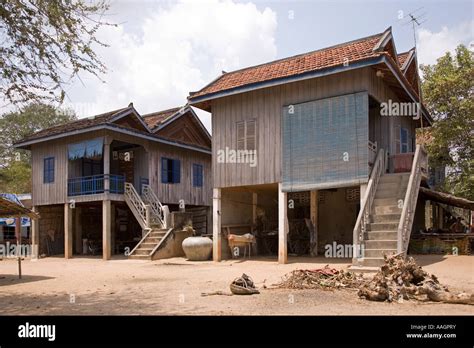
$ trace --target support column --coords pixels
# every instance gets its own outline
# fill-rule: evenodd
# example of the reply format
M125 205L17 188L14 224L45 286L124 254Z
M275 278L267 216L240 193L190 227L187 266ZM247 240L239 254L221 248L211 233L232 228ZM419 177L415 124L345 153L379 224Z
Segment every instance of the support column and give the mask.
M116 220L115 207L113 203L111 201L111 228L111 255L114 255L115 253L115 238L116 224Z
M82 254L83 250L82 239L82 231L81 212L81 208L77 206L74 209L74 230L75 236L74 234L75 240L75 250L76 254Z
M38 259L39 255L39 224L38 219L31 219L31 237L32 255L32 259ZM38 209L35 205L32 209L35 213L38 213Z
M287 193L282 191L282 183L279 183L278 192L278 203L279 207L278 222L279 239L278 258L278 262L281 264L287 263L288 258L287 251L287 240L288 228L287 211L288 207L287 198Z
M221 188L214 188L213 191L213 222L212 220L213 226L213 260L220 263L222 256L222 249L221 218Z
M104 174L104 192L106 196L107 197L110 193L110 179L109 174L110 176L110 146L111 140L107 135L104 140L103 158L104 162L104 166L103 170Z
M313 227L312 235L310 237L311 248L310 253L311 256L317 256L318 254L318 192L319 191L315 190L314 191L310 191L310 217Z
M104 200L102 203L103 209L102 207L103 230L103 239L102 243L103 255L103 260L109 260L111 257L111 200Z
M252 221L253 225L256 225L257 221L257 206L258 196L256 192L253 192L252 195Z
M73 256L73 223L72 210L70 207L69 203L65 203L64 206L64 236L65 234L64 243L65 241L64 250L64 254L66 259L72 258Z

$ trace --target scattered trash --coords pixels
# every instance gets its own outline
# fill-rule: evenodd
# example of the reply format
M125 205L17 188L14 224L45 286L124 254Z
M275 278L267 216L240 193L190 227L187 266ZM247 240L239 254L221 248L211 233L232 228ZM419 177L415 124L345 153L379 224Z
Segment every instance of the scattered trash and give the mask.
M363 281L362 276L343 270L339 271L326 265L324 268L311 270L295 270L285 276L282 282L274 285L276 288L299 289L324 289L347 288L358 288Z
M229 296L233 296L233 294L231 293L226 293L222 291L213 291L215 292L210 292L206 293L206 292L201 293L201 296L209 296L218 295Z
M474 304L474 295L465 293L454 294L450 292L448 288L440 283L435 275L431 275L418 266L412 257L403 258L403 255L395 255L384 258L385 263L372 279L364 283L358 292L359 296L368 300L377 301L386 301L390 302L394 301L411 300L425 301L430 300L436 302L464 304Z
M259 290L255 287L255 285L253 281L249 276L244 273L241 277L236 278L230 285L230 289L233 294L238 295L244 295L259 294Z

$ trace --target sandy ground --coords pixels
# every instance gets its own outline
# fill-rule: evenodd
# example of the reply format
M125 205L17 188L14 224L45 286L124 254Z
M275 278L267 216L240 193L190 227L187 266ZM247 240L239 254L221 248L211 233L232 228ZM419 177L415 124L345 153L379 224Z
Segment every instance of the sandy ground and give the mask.
M322 258L290 258L290 264L278 265L274 259L236 260L218 263L208 262L189 262L182 258L176 258L151 262L134 260L118 259L107 261L91 258L77 258L66 261L61 258L48 258L35 261L26 260L22 263L23 279L17 279L17 261L9 260L0 261L0 314L13 315L101 314L160 315L366 315L474 315L474 306L405 301L401 303L379 303L359 299L355 292L350 290L305 290L261 289L261 294L249 296L201 296L202 292L229 291L228 284L243 273L250 275L260 288L278 282L284 274L298 268L311 269L324 267L329 260ZM474 256L417 256L417 260L428 272L436 274L442 283L447 284L452 290L474 292ZM349 259L342 259L329 265L341 270L349 265Z

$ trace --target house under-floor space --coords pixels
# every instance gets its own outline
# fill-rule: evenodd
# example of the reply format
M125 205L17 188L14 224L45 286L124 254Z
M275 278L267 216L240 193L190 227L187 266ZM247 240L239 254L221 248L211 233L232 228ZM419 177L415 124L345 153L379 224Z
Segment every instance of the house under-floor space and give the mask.
M142 230L126 203L121 201L96 201L94 202L83 202L74 204L41 206L37 207L39 213L41 217L38 221L39 245L39 255L63 255L67 258L74 256L84 255L97 256L102 255L106 257L106 251L112 255L125 254L133 249L142 237ZM106 224L110 224L110 239L105 234ZM104 209L109 217L108 221L103 221ZM103 245L109 241L110 247L104 251ZM69 235L64 234L69 225ZM108 214L108 207L110 203L110 211ZM66 248L66 238L68 239Z
M360 206L360 187L347 187L321 190L284 193L280 193L280 203L278 184L270 184L220 189L220 203L214 197L214 204L220 204L219 212L221 231L220 249L216 251L223 260L243 256L245 251L243 246L237 250L229 247L229 235L243 235L249 233L255 236L255 242L251 248L251 255L264 255L277 257L279 252L279 203L284 205L288 219L286 249L287 256L309 256L324 255L328 257L352 257L352 255L337 253L336 247L342 245L345 250L352 250L353 229Z

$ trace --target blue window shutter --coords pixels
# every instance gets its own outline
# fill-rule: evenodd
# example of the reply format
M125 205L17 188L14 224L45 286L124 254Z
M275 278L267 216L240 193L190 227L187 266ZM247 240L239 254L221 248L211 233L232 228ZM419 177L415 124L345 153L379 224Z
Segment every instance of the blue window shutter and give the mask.
M161 160L161 182L163 183L167 183L169 182L168 173L168 159L162 157Z
M203 185L203 166L201 165L198 167L200 168L199 177L199 186L202 187Z
M199 164L193 164L193 186L196 187L202 187L203 183L203 166Z
M55 178L55 170L54 172L55 167L55 163L54 163L55 161L54 157L50 159L50 182L54 182Z
M47 157L49 158L44 158L44 172L43 174L44 178L43 182L46 183L50 183L54 182L54 157Z
M180 160L173 160L172 163L172 174L173 178L172 182L175 183L180 183Z

